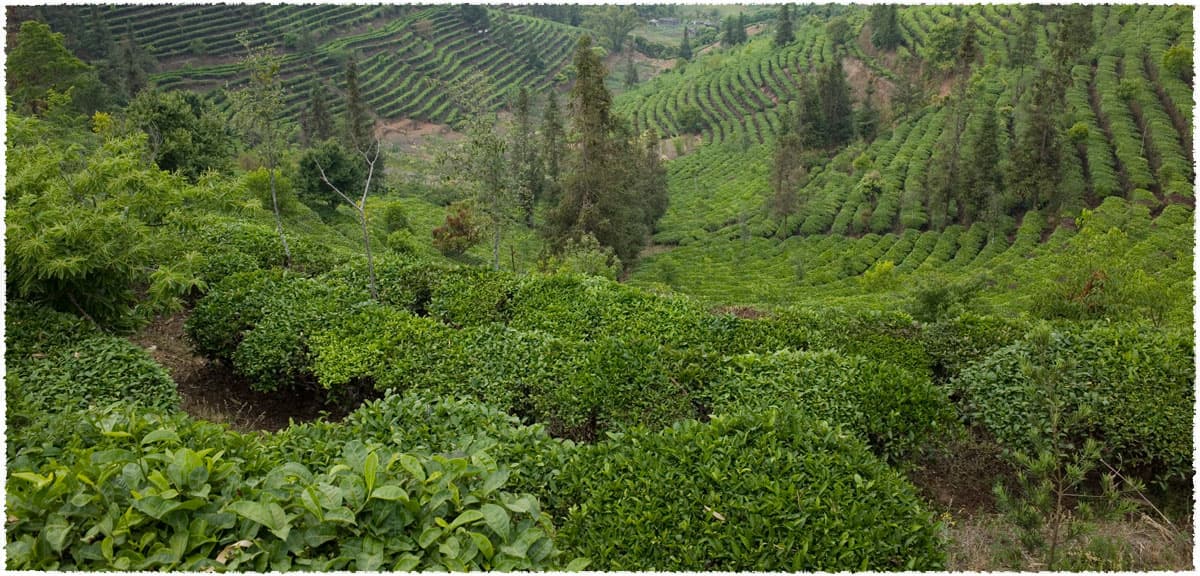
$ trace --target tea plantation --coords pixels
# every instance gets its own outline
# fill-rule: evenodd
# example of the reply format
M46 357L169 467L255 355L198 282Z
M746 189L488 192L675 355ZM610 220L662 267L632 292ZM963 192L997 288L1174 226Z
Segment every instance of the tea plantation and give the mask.
M367 5L61 5L9 8L5 235L6 569L43 571L724 571L1191 570L1195 383L1192 8L1177 6L769 6L741 14L731 6L371 6ZM371 136L397 120L445 125L437 135L385 142ZM623 90L608 90L628 64ZM341 82L353 61L358 84Z

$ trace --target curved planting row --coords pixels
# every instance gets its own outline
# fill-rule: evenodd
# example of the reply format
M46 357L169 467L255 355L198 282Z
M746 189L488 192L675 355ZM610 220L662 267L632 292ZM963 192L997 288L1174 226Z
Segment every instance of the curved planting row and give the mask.
M273 25L291 24L301 30L328 29L360 23L365 18L374 18L380 23L361 32L330 39L306 53L291 52L283 54L280 73L287 89L285 104L289 115L298 115L307 104L309 84L318 80L332 84L335 91L340 87L345 59L354 52L359 55L359 80L363 95L378 115L385 117L409 117L448 123L460 117L460 111L447 93L447 87L466 79L470 73L481 72L497 89L487 105L493 108L503 105L509 89L519 85L541 90L552 84L555 74L567 61L579 30L549 21L494 10L491 27L487 32L470 29L454 7L430 7L401 10L385 8L365 12L360 8L348 11L295 6L279 6L255 15ZM152 78L162 88L188 88L201 90L225 86L236 89L243 83L241 67L235 62L202 68L181 68L158 73ZM255 40L274 41L268 26L256 31ZM342 107L341 98L335 97L331 107L338 111ZM400 16L383 22L376 17L384 14ZM159 21L175 13L160 11ZM531 55L535 55L542 64L536 66ZM247 21L236 20L244 28Z
M767 38L754 39L748 47L706 55L692 62L681 72L672 71L616 98L615 109L633 120L638 129L652 128L664 135L677 135L689 132L699 132L706 143L766 143L775 124L768 115L779 103L795 99L800 76L821 63L832 59L831 48L822 28L804 23L797 28L797 42L779 49L764 49Z

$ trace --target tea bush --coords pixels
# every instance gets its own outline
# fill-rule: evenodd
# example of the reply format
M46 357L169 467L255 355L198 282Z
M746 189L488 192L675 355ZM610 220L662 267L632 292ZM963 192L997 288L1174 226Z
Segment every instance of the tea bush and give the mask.
M103 334L93 325L76 316L19 301L10 301L7 306L6 327L6 358L8 393L21 406L16 415L28 417L38 414L57 414L91 406L103 406L126 399L139 404L169 412L178 409L179 399L174 383L163 368L142 349L122 338Z
M767 354L750 353L731 357L724 361L722 373L703 394L712 413L721 414L745 410L754 411L773 407L792 409L841 426L864 440L879 454L890 461L897 462L919 449L934 436L955 424L954 412L945 394L924 377L886 363L858 356L846 356L833 351L802 351L781 350Z
M442 321L455 326L466 326L484 324L492 322L504 322L507 318L506 309L517 282L511 274L478 268L457 268L440 276L430 291L429 313Z
M597 570L747 571L940 570L946 565L938 526L909 483L869 453L863 444L838 428L797 412L773 410L716 417L706 424L686 420L658 433L639 428L598 444L580 447L560 477L572 503L558 537L560 547L588 557Z
M446 455L407 454L354 441L344 444L328 466L310 466L303 462L278 462L266 457L256 436L239 434L180 415L163 416L128 408L87 413L78 419L61 419L53 435L61 444L53 454L31 443L10 454L7 493L7 567L20 570L239 570L262 571L313 570L518 570L562 568L563 562L550 537L554 529L535 497L501 491L509 477L484 450ZM576 569L585 563L577 561L566 567Z
M435 321L384 307L371 306L340 319L312 337L313 372L324 387L333 389L354 382L371 382L377 390L419 390L434 394L477 399L545 424L557 436L591 440L608 429L637 423L661 427L693 413L689 398L665 371L661 346L643 337L603 338L593 341L575 341L536 331L519 331L497 323L455 330Z
M519 419L497 408L472 401L415 393L401 395L393 393L381 399L368 401L340 422L320 421L292 426L272 436L264 445L268 458L277 461L300 461L312 466L330 466L347 442L357 440L368 446L387 446L410 453L427 455L475 452L485 450L509 473L508 486L516 491L533 493L543 502L554 502L558 494L557 477L574 447L571 442L551 438L542 425L522 426Z
M921 339L931 359L934 374L940 381L947 381L955 377L970 364L984 358L996 350L1020 340L1030 329L1028 322L1018 319L964 314L924 326L921 332Z
M102 406L128 399L140 405L168 412L178 410L179 398L175 384L164 369L151 358L144 350L122 338L110 336L94 336L60 348L42 358L9 367L21 378L27 407L50 413L66 412L91 406Z
M307 337L338 316L349 313L354 306L367 300L365 293L340 284L301 277L278 270L265 270L236 274L217 284L196 306L186 325L187 332L197 345L197 349L209 357L229 362L238 373L250 379L253 387L265 391L275 390L310 374L310 364Z
M66 346L83 338L100 334L99 330L81 317L19 300L10 300L6 302L5 319L5 358L10 368L15 362L26 361L34 354L45 354L55 349Z
M1102 455L1114 465L1135 471L1141 468L1161 477L1190 478L1192 471L1192 402L1194 398L1194 354L1190 337L1169 334L1136 325L1098 325L1092 328L1054 333L1048 355L1071 367L1063 387L1068 412L1090 411L1090 415L1070 431L1080 446L1086 437L1102 441ZM963 395L965 413L983 424L1005 446L1028 449L1023 440L1031 437L1030 426L1045 426L1045 419L1031 413L1034 397L1020 366L1030 360L1033 351L1027 339L1000 349L962 371L952 386Z

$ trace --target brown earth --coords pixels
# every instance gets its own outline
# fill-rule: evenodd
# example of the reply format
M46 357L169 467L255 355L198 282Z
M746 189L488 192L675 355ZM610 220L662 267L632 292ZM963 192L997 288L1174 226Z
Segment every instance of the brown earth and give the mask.
M842 64L855 101L860 103L865 96L869 80L874 79L874 91L873 100L877 109L883 107L880 103L890 103L895 90L894 84L886 78L877 75L858 58L847 56L842 59Z
M188 316L187 311L170 316L159 317L129 339L144 349L159 363L165 367L176 384L181 397L181 408L195 418L226 424L237 431L274 431L287 427L291 420L308 421L318 418L327 409L319 396L300 392L279 392L265 393L251 390L247 382L233 374L229 368L194 353L184 331L184 324Z
M383 143L400 147L405 154L420 154L432 140L439 140L445 142L454 142L462 139L464 135L455 131L448 125L404 118L382 122L376 125L375 134Z

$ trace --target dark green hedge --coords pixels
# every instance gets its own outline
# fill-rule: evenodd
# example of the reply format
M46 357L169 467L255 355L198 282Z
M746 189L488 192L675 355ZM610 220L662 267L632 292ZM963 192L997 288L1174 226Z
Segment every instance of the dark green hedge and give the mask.
M1038 351L1057 361L1071 362L1075 366L1061 381L1060 397L1066 400L1069 412L1088 406L1093 415L1070 432L1080 440L1090 437L1100 440L1106 460L1131 470L1148 469L1152 474L1175 478L1192 477L1192 428L1195 373L1193 343L1188 335L1170 335L1153 328L1134 325L1098 325L1091 328L1055 332L1048 350ZM1023 340L999 350L964 370L952 385L963 396L965 413L987 427L1004 446L1028 450L1032 427L1043 425L1047 416L1035 413L1032 393L1021 366L1037 357L1030 340Z
M557 538L560 546L591 559L593 570L743 571L940 570L946 565L939 527L909 483L866 450L862 442L828 424L796 412L771 409L757 413L715 417L708 425L686 420L660 432L639 429L598 444L580 447L561 477L574 504Z
M743 410L759 410L773 407L793 409L842 426L855 433L886 459L898 462L911 455L938 434L944 434L956 424L955 414L945 392L932 384L927 378L889 364L859 356L846 356L833 351L818 352L782 350L766 354L751 353L727 358L721 374L704 392L704 400L713 413L728 413Z

